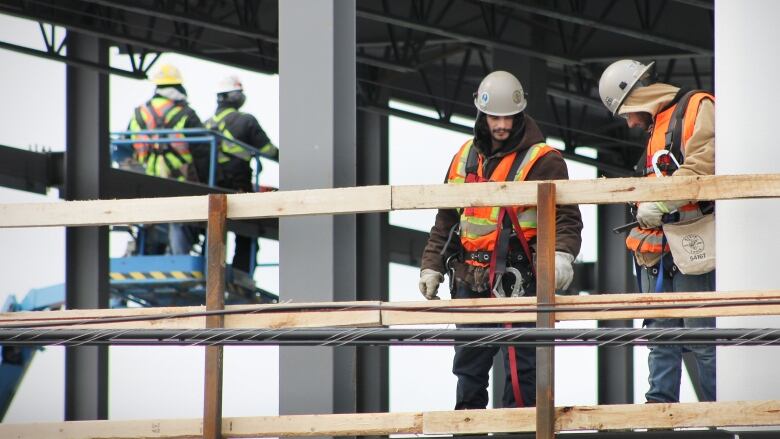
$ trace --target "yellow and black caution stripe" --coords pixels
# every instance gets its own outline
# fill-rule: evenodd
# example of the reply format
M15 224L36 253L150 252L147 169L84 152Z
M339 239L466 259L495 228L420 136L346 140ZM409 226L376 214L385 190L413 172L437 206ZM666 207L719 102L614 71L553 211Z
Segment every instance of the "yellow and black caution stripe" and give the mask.
M170 279L185 280L192 279L199 280L204 278L203 272L197 271L173 271L169 272L155 271L149 272L111 272L109 277L113 280L163 280Z

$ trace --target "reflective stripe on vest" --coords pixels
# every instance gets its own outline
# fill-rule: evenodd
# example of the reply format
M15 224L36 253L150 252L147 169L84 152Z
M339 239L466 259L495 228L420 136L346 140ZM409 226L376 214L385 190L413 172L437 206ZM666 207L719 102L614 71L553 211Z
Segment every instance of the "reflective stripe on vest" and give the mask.
M461 241L465 250L470 252L477 251L493 251L498 235L498 221L499 207L472 207L474 208L458 209L460 216ZM531 146L524 156L514 176L508 175L517 156L516 152L504 156L496 167L489 179L482 181L524 181L537 160L549 153L558 151L543 143ZM466 166L470 150L473 146L473 141L469 140L461 148L454 158L448 176L448 183L466 183ZM537 219L537 211L535 206L512 206L517 215L526 240L530 240L536 236ZM478 160L477 176L484 179L482 172L483 158L480 154ZM469 260L468 264L484 266L485 264Z
M654 178L655 174L652 170L652 157L656 152L665 148L665 135L671 121L671 117L679 102L655 116L654 127L646 149L646 177ZM668 245L661 249L663 234L661 228L651 229L642 229L637 227L632 229L626 239L626 246L630 251L645 253L659 253L668 251ZM681 144L681 150L684 155L685 145L693 133L700 103L705 99L715 100L712 94L702 92L694 94L690 99L687 107L683 116L683 134ZM679 207L679 221L687 221L703 215L697 203L690 203Z
M227 162L233 157L248 161L252 158L252 153L241 147L228 141L222 140L220 143L218 162L223 163ZM219 131L222 135L231 140L235 140L234 136L226 126L226 117L230 114L237 112L236 108L228 107L215 115L205 123L206 128Z
M161 177L170 177L175 173L181 174L180 169L184 164L192 161L190 150L187 142L156 143L149 141L163 137L158 135L134 134L132 138L146 141L133 144L136 159L145 166L146 174ZM130 131L165 129L183 129L188 118L180 114L184 109L184 107L167 98L155 97L145 104L137 108L129 127ZM184 138L183 134L171 134L164 137ZM178 179L184 179L183 175L179 175ZM140 113L141 120L137 120ZM159 119L163 124L158 124Z

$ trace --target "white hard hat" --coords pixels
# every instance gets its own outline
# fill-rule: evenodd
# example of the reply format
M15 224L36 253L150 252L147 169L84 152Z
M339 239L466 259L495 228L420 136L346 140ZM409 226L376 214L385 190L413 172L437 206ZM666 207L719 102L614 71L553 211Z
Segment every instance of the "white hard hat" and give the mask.
M221 79L218 84L216 93L225 93L233 91L243 91L243 86L241 82L237 76L233 75Z
M474 100L474 104L478 110L484 113L495 116L507 116L514 115L523 111L527 104L521 83L515 76L508 72L504 71L494 71L485 77L480 84Z
M654 61L646 65L634 60L625 59L614 62L606 68L601 77L599 83L599 93L602 101L607 108L613 115L617 115L618 111L628 95L640 82L649 76L649 72L654 63Z

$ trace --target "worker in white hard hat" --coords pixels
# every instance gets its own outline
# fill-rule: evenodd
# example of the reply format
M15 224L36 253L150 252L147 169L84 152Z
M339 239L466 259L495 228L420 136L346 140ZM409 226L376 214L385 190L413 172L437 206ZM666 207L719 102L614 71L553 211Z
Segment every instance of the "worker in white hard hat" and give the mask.
M646 149L637 167L638 175L652 177L714 175L714 94L700 90L687 90L651 80L653 63L645 64L632 60L619 60L607 67L599 80L599 93L604 104L611 114L625 118L629 127L645 130L649 135ZM635 203L638 226L631 230L626 240L627 247L634 255L639 286L641 292L686 292L715 290L714 202L703 203L682 200ZM702 401L714 401L716 396L715 346L651 346L649 357L649 389L646 394L647 402L679 402L682 355L684 350L692 350L697 360ZM652 328L689 327L715 327L715 318L648 319L645 324Z
M150 80L155 86L154 96L146 102L135 109L128 126L128 131L171 130L180 130L190 128L202 128L201 120L187 102L187 94L180 71L172 64L163 64L152 73ZM139 141L133 145L135 159L144 167L146 174L155 176L180 180L198 181L199 177L192 165L194 154L208 155L208 145L185 142L186 134L135 134L131 137ZM165 232L166 225L150 225L145 228L144 247L135 250L144 254L188 254L196 236L189 226L182 224L171 224ZM157 142L153 140L170 137L183 139L175 142Z
M215 115L205 122L206 128L219 132L228 139L236 139L256 149L262 157L278 161L278 149L269 138L253 115L239 111L246 100L243 84L237 76L232 75L224 78L218 82L216 91L217 107ZM233 189L243 192L250 192L254 191L251 164L254 153L236 144L221 140L219 146L216 179L217 186ZM248 273L251 271L251 257L252 239L237 234L232 267ZM199 172L208 173L207 162L204 167L198 159Z
M535 295L536 210L534 206L497 206L459 209L440 209L423 253L419 283L420 292L427 299L436 299L439 286L447 272L450 280L450 294L453 299L528 296ZM526 99L522 86L515 76L505 71L494 71L483 79L475 95L474 104L478 110L473 136L463 144L453 158L446 177L447 184L474 183L493 181L553 180L569 178L566 164L559 152L546 144L545 137L532 117L525 113ZM485 409L488 402L488 374L499 347L456 347L452 372L458 377L455 409ZM535 406L535 348L502 347L507 380L504 384L503 407ZM582 223L579 208L573 204L557 208L555 269L557 290L567 290L573 279L573 262L580 249Z

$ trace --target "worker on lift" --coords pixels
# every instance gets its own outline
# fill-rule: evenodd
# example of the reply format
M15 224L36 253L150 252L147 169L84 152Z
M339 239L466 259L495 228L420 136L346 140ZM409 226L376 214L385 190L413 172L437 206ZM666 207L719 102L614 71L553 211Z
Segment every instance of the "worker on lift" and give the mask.
M228 139L235 139L256 148L262 156L278 162L278 149L270 140L255 117L239 110L246 101L242 83L237 76L228 76L218 83L217 94L217 109L215 115L204 123L207 128L221 133ZM252 180L251 162L254 154L238 145L223 141L219 144L216 174L216 186L237 190L241 192L251 192L255 190ZM232 266L247 273L250 272L252 245L252 238L236 235L235 250ZM195 159L199 174L208 175L208 161L199 156Z
M128 131L137 131L170 129L179 130L187 128L202 128L202 124L196 113L187 103L187 93L183 85L182 75L176 67L169 64L161 65L150 78L156 87L153 97L142 105L136 108L128 126ZM206 150L199 155L208 156L208 144L190 144L185 141L157 142L153 140L176 138L186 138L184 134L159 135L155 134L135 134L131 137L140 141L133 144L134 158L144 167L146 174L159 177L195 181L201 180L192 164L192 151L196 149ZM172 254L188 254L196 236L188 225L181 224L144 226L144 249L135 249L146 254L162 254L168 252Z
M650 74L653 63L646 65L629 59L613 62L601 75L598 91L604 104L613 115L625 118L629 127L645 130L649 135L646 149L636 169L640 175L650 177L713 175L715 169L714 94L699 90L685 90L671 85L653 81ZM640 202L635 210L638 226L631 230L626 240L627 248L633 252L637 268L637 276L641 292L691 292L715 290L714 218L712 202L681 201ZM714 401L716 397L716 346L696 346L662 345L651 346L648 359L650 388L646 394L647 402L679 402L682 354L684 350L692 351L697 359L702 401ZM715 317L707 318L646 319L645 324L651 328L689 327L694 328L715 327Z
M437 292L446 270L450 278L450 294L453 299L529 296L535 296L536 207L532 206L498 206L439 210L422 256L419 289L426 299L437 299ZM506 71L496 71L483 78L473 101L478 111L473 137L463 144L452 160L446 179L447 184L511 181L568 179L567 166L560 153L545 143L545 138L534 120L524 112L527 102L521 85L516 77ZM457 376L456 409L485 409L488 402L488 374L499 347L456 347L452 371ZM535 347L501 347L507 379L504 384L503 407L535 407L536 395ZM567 289L573 278L573 262L580 249L582 224L579 208L575 205L562 205L557 208L555 258L556 290ZM516 324L520 328L530 325Z

